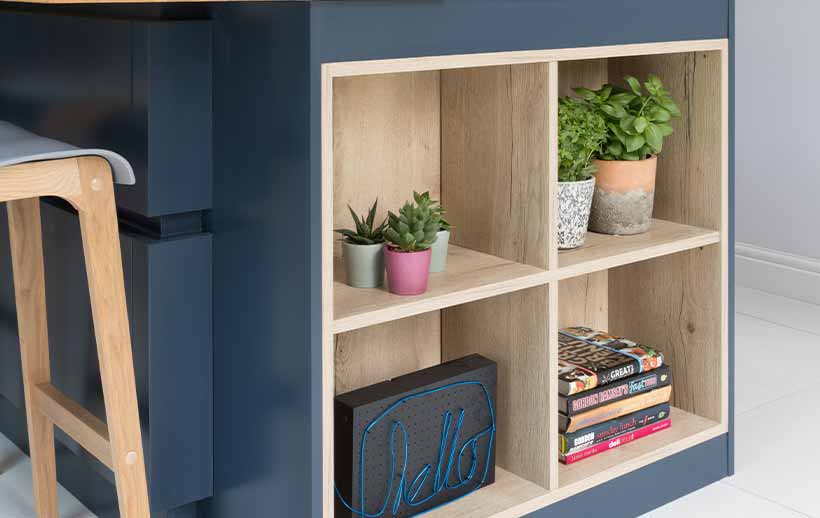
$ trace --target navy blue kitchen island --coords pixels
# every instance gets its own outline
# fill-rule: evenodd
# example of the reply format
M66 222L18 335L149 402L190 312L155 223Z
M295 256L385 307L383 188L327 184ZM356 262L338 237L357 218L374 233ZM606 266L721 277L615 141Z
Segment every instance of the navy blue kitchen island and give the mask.
M47 4L0 2L0 119L79 146L114 149L132 161L138 184L116 188L152 512L158 518L333 517L333 395L477 351L499 363L499 434L496 483L428 516L636 516L733 473L732 140L732 1L472 0L316 0L312 1ZM553 242L555 98L574 86L590 86L655 71L683 101L684 116L661 160L654 226L646 241L602 241L590 250L559 254ZM555 378L557 326L570 322L602 325L667 351L676 381L672 430L571 467L558 465ZM375 196L397 204L415 188L440 195L454 220L455 261L425 295L409 300L377 292L357 292L336 281L334 234L349 201L359 208ZM104 411L76 216L68 206L49 199L42 204L54 384L103 418ZM3 220L0 235L0 431L25 449L25 422L7 226ZM59 481L100 517L118 516L112 474L67 437L57 435ZM496 212L491 223L482 218L487 206Z

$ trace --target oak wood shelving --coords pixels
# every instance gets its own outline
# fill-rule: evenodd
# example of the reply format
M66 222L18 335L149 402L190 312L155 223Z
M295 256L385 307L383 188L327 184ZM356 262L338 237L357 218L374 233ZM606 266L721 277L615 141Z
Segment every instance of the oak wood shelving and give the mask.
M428 517L519 517L728 432L728 53L726 40L695 41L323 64L322 85L323 393L324 518L334 518L333 463L333 395L477 351L499 363L497 418L499 426L496 483L430 513ZM681 103L683 113L660 158L652 229L639 236L607 236L590 233L583 248L558 253L555 236L557 98L574 86L596 87L629 74L643 76L655 71ZM586 324L652 344L664 352L673 372L672 428L571 466L559 466L557 450L557 332L561 325ZM333 229L347 224L347 203L361 209L378 197L381 208L399 206L415 190L428 190L446 206L454 229L447 272L432 275L429 292L417 297L396 297L383 289L361 290L345 286Z

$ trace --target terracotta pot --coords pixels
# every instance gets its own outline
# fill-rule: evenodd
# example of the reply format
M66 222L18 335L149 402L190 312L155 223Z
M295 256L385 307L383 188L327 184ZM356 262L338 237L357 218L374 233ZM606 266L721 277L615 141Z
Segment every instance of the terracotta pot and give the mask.
M572 182L559 182L558 199L558 249L570 249L582 246L585 241L596 180L594 177L584 181Z
M388 288L391 293L399 295L418 295L426 292L428 285L429 273L432 251L429 249L417 252L401 252L386 245L384 249L384 257L387 274Z
M650 227L653 212L657 157L653 156L647 159L638 161L614 161L594 160L597 167L596 186L589 223L589 229L595 232L617 235L628 235L646 232Z

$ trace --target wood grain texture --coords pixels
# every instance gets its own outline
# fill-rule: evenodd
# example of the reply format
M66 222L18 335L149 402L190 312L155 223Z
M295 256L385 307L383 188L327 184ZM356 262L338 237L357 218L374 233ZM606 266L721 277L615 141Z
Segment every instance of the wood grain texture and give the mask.
M560 96L576 96L571 88L582 87L593 89L599 88L608 81L608 61L605 59L589 59L588 60L566 61L558 63L558 79L559 81L558 92Z
M547 494L545 489L502 468L496 466L496 477L494 483L452 503L429 512L424 516L434 518L460 518L517 517L525 514L517 510L518 507Z
M41 412L55 425L66 433L108 468L113 469L110 441L106 424L53 386L49 383L43 383L36 386L34 399L37 409Z
M602 271L559 281L559 328L574 326L585 326L598 330L609 330L608 313L609 306L608 293L608 271Z
M682 118L674 123L675 132L666 142L659 161L655 201L655 217L679 223L713 229L721 235L721 243L615 269L610 272L610 330L656 346L666 354L673 371L674 385L673 402L682 409L725 425L727 415L727 357L728 345L727 324L728 240L726 163L725 156L728 145L725 128L725 77L722 52L714 51L624 58L610 61L609 71L611 78L632 74L644 79L650 72L656 72L681 106Z
M609 331L658 348L662 352L672 369L674 383L673 402L677 407L717 422L721 421L723 375L720 246L702 248L609 270Z
M341 62L325 64L331 77L356 76L360 75L440 70L508 65L517 65L558 61L583 60L640 55L653 55L679 52L718 51L728 48L728 39L708 39L696 40L584 47L555 49L548 49L456 55L416 57L406 58Z
M566 488L571 494L575 494L644 466L650 463L719 435L724 430L718 423L691 413L673 407L671 413L672 427L668 429L574 464L561 466L560 472L561 488Z
M97 157L83 157L78 160L83 191L83 202L79 215L92 312L111 446L112 464L115 475L120 514L124 518L149 518L150 513L137 399L118 225L110 166L104 159Z
M661 219L720 231L722 223L722 162L721 75L721 52L714 51L670 54L658 56L643 56L609 60L609 73L614 82L621 83L624 76L631 74L643 81L651 73L657 74L679 105L682 113L681 119L671 121L675 133L664 141L664 149L659 156L654 217Z
M411 317L336 335L335 372L335 388L337 395L390 379L441 363L440 330L440 312L434 311Z
M547 216L548 220L547 231L548 269L554 271L559 267L558 254L558 174L559 170L558 149L558 138L559 122L558 117L559 75L557 62L549 62L547 66L548 77L547 82L547 118L548 122L547 139Z
M81 195L81 190L79 178L78 162L76 158L34 162L12 166L0 167L0 202L46 196L58 196L75 204Z
M379 203L378 219L382 220L389 209L395 211L412 198L413 191L430 191L434 199L439 199L441 190L440 167L440 100L438 72L424 72L334 79L333 84L333 201L333 228L353 228L353 222L348 209L349 203L358 214L365 213L378 197ZM335 256L340 257L340 245L334 248Z
M455 244L510 260L544 269L549 268L549 220L548 141L548 66L543 64L444 71L441 75L442 121L442 200L454 229L451 241Z
M438 511L443 516L511 517L524 515L727 432L727 309L728 191L727 40L696 41L374 61L323 65L324 84L331 84L336 76L429 71L440 76L441 197L456 228L453 244L544 270L537 286L485 299L459 300L470 287L460 287L435 302L441 310L441 360L479 352L499 362L499 482ZM673 172L659 181L658 211L652 231L642 237L591 236L587 247L558 255L550 246L553 180L554 95L579 84L594 88L611 76L661 68L668 85L683 85L687 107L677 132L685 142L668 142L664 167ZM610 453L600 456L594 469L584 470L590 460L568 469L557 465L554 402L557 392L554 379L558 325L579 321L643 339L666 350L676 375L673 429L625 448L616 463ZM391 362L422 363L435 360L412 347L374 349L391 326L405 326L400 335L413 335L416 326L400 320L335 335L325 326L325 386L355 387L402 373ZM332 505L332 427L325 426L325 509ZM337 144L323 132L323 158L324 174L335 173ZM323 203L339 192L332 174L330 184L324 175ZM378 356L374 377L364 367L367 355ZM411 321L430 316L419 307L413 309ZM691 61L660 54L687 52ZM333 114L323 113L323 125L333 127ZM323 105L333 107L333 96L323 95ZM533 394L541 415L532 415ZM325 410L325 423L332 423L332 411ZM327 213L338 212L338 204L330 203ZM503 434L504 429L514 431L514 440ZM332 374L335 367L343 375L339 381ZM333 284L326 284L324 293L333 293ZM540 218L538 230L528 223ZM721 93L705 98L715 87ZM326 393L325 409L333 403ZM330 216L323 226L336 224ZM366 319L369 309L355 317ZM532 92L542 92L540 101Z
M498 380L496 401L497 431L497 464L501 467L544 488L549 488L550 454L550 414L557 412L556 407L550 405L549 391L551 375L549 357L549 288L542 286L442 310L442 360L446 361L477 352L498 363Z
M607 482L669 456L707 441L725 433L725 428L710 420L673 408L671 413L674 424L670 429L569 466L560 465L560 486L550 492L502 468L496 468L496 483L473 493L446 506L430 512L432 518L518 518Z
M565 278L600 271L661 256L673 254L682 251L718 243L722 235L717 231L655 219L646 233L629 236L613 236L589 232L584 245L576 249L559 252L559 278Z
M19 337L28 434L33 477L34 500L38 518L54 518L58 517L56 467L53 426L46 416L37 410L35 397L36 385L50 382L50 367L41 221L39 197L7 202L7 206Z
M559 344L558 340L559 318L559 287L557 282L551 282L548 286L548 325L546 330L547 336L547 357L546 361L547 383L548 434L547 449L549 453L548 470L548 488L553 491L559 487L559 461L557 457L559 445L558 399L559 395L557 374L558 368Z
M340 260L335 267L334 302L335 311L334 332L341 332L398 319L546 283L543 270L454 245L449 245L447 271L430 275L428 292L417 296L400 296L391 294L386 288L369 289L353 288L344 283L345 272Z
M388 209L396 211L416 191L429 190L434 198L440 197L440 77L437 71L331 79L323 66L323 265L323 299L325 303L323 330L323 392L325 501L323 507L324 517L333 516L333 395L402 374L440 360L440 321L438 312L380 326L362 327L400 317L398 312L385 319L352 320L353 326L335 328L334 317L350 316L359 303L391 296L374 290L356 290L334 282L334 273L343 275L342 264L335 268L333 258L341 256L340 243L332 233L332 228L350 228L353 224L347 204L360 214L367 211L375 199L379 200L378 220L384 218ZM350 330L359 327L359 331L333 336L341 330Z
M446 71L441 73L442 123L442 199L455 230L451 239L455 244L546 270L549 266L550 220L550 187L547 143L549 138L549 66L544 64ZM442 359L447 360L478 352L499 363L497 465L544 488L550 487L549 314L549 287L537 287L447 309L442 312Z
M333 117L333 82L327 66L322 66L321 72L321 246L322 284L321 288L322 300L322 331L321 342L322 365L321 369L322 441L322 518L333 518L334 510L334 408L335 382L335 340L332 328L334 316L334 239L333 225L334 221L333 201L334 169L333 136L334 132Z

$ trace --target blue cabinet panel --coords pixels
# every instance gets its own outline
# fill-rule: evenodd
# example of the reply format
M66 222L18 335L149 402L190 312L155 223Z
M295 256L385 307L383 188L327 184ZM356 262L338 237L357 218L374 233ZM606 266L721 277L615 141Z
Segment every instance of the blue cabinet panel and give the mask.
M697 39L725 38L728 34L728 2L712 0L480 0L395 1L376 0L329 0L312 3L312 33L318 37L315 42L320 62L376 59L535 49L543 49Z
M137 182L135 186L117 186L117 200L120 207L148 217L207 209L211 206L211 29L209 21L150 21L6 12L0 12L0 120L9 120L32 131L80 146L112 149L124 155L134 166Z
M133 234L122 233L121 241L140 410L146 455L152 509L163 512L212 495L213 407L211 316L211 234L199 234L164 240L147 239ZM77 215L44 202L42 206L50 344L54 384L103 420L105 415ZM0 393L7 406L15 408L18 425L23 421L23 400L6 216L4 206L0 218ZM107 507L105 495L115 496L111 472L86 453L72 440L60 432L58 438L63 456L74 455L68 466L75 466L69 473L61 472L61 483L82 499L97 502L96 513L104 512ZM15 412L6 412L6 420L13 419ZM85 475L75 476L81 467Z

